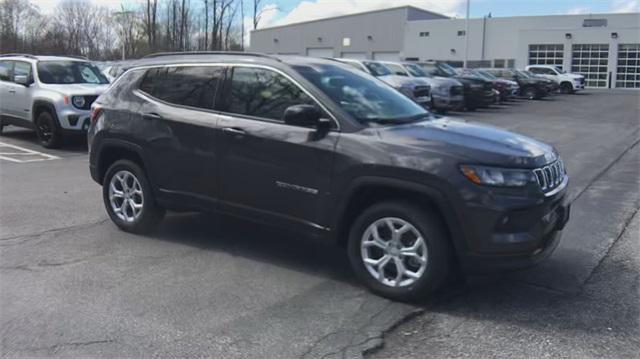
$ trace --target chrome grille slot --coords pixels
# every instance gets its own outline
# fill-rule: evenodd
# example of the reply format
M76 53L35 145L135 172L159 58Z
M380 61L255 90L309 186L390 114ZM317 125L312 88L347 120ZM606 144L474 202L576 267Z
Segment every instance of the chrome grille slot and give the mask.
M546 192L552 190L562 184L566 174L565 170L564 165L560 159L550 164L533 170L537 181L542 191Z

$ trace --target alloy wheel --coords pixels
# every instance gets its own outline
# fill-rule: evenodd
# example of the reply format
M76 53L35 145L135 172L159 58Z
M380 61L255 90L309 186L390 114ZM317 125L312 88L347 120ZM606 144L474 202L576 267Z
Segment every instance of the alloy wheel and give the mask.
M428 262L428 252L426 242L419 231L410 223L400 218L386 217L376 220L367 227L361 239L361 254L363 262L367 270L378 282L391 287L402 287L410 285L420 279L426 270Z
M121 170L114 174L111 179L108 192L111 208L116 216L123 221L130 223L138 219L142 213L144 201L144 195L139 181L132 172Z

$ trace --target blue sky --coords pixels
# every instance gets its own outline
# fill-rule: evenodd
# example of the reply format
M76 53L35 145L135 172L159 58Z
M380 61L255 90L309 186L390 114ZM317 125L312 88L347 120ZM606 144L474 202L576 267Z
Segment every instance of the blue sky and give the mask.
M301 0L263 0L263 2L275 10L265 15L263 26L276 25L350 13L359 12L385 7L390 7L409 4L449 15L464 17L466 0ZM592 13L625 12L640 12L640 0L471 0L471 17L481 17L490 13L494 16L513 16Z

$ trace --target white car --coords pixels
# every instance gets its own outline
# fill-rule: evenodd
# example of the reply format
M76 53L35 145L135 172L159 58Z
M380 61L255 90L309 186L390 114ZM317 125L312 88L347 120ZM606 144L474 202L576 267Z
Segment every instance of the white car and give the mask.
M109 81L96 66L85 59L73 57L45 56L37 56L26 54L0 54L0 135L4 126L11 125L34 129L42 145L47 148L60 147L64 135L78 134L84 135L89 127L91 103L108 87Z
M585 79L583 75L566 72L556 66L550 65L530 65L525 68L527 70L534 74L556 81L560 87L560 91L563 93L573 93L576 91L584 89L584 85Z
M417 78L409 78L396 75L387 67L378 61L368 60L361 60L340 58L336 58L335 60L348 64L362 71L370 74L376 77L412 99L417 103L424 107L429 107L431 104L431 86L427 81Z

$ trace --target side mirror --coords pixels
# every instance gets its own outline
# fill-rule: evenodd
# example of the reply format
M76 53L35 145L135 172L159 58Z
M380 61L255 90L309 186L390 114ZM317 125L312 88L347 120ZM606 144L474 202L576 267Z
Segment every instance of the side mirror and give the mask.
M326 122L322 120L322 113L316 106L304 104L294 105L287 108L284 113L283 119L286 124L307 127L319 127Z
M14 78L14 82L21 85L28 86L31 84L29 80L29 77L25 75L15 75Z

